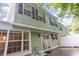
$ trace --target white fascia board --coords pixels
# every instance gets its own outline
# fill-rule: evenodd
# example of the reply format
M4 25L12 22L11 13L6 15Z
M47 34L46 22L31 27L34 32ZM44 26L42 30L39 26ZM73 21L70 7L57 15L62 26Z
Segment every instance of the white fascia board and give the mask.
M31 28L35 29L42 30L50 32L56 32L54 31L42 28L40 28L33 26L28 25L24 24L26 25L16 22L13 22L12 25L20 26L25 27ZM58 33L60 33L59 31Z

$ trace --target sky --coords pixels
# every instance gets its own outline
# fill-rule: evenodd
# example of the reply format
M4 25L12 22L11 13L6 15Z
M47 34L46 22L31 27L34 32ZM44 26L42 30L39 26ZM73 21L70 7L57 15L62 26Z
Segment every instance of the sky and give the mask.
M8 4L6 3L0 3L0 21L5 21L6 20L6 16L8 8Z
M58 20L60 22L64 25L66 26L70 26L72 22L73 18L74 17L69 18L65 17L62 22ZM59 19L61 18L57 17L58 12L59 14L60 9L57 10L57 9L50 7L51 8L47 9L49 13L53 15ZM45 5L42 7L46 9L47 8L47 4L43 4Z

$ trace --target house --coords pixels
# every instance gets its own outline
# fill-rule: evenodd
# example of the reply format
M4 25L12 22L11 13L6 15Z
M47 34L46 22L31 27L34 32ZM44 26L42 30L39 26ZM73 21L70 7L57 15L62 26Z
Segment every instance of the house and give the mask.
M20 56L25 55L32 54L36 51L34 50L37 49L40 51L45 51L59 47L59 42L60 38L67 35L68 33L68 31L66 27L56 20L58 20L58 18L56 18L56 17L41 9L39 9L34 5L36 4L30 3L11 3L10 2L9 7L7 14L6 21L0 22L0 55L6 55L4 56L8 55L6 56L10 55L15 56L13 55L17 56L16 55Z

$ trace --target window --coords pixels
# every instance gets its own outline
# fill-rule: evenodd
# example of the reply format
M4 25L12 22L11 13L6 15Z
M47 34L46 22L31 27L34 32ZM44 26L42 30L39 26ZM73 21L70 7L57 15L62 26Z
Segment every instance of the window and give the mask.
M18 13L23 14L23 3L19 3L18 6Z
M23 43L23 50L29 50L29 36L28 32L24 32L23 37L24 35L23 40L24 38Z
M52 26L53 25L54 27L54 23L51 18L52 17L49 17L50 25Z
M24 8L29 11L31 12L32 8L28 3L24 3Z
M59 24L59 28L62 32L62 26L63 25Z
M42 14L39 10L38 14L39 20L42 21L43 14L42 16Z
M29 32L23 32L23 36L22 34L22 31L13 31L11 30L9 34L9 40L8 44L7 53L8 54L16 52L21 52L22 51L21 48L23 48L23 51L28 50L29 50ZM23 37L23 41L22 40L22 35ZM23 47L22 45L22 41L23 43Z
M53 34L51 34L52 40L54 40Z
M42 21L43 21L41 16L39 16L39 20Z
M31 16L31 6L27 4L24 4L24 15Z
M58 26L55 22L55 26L58 27Z
M8 47L7 54L15 52L21 51L21 41L17 42L8 42Z
M62 31L62 27L60 27L61 32Z
M21 41L22 37L22 32L20 31L10 31L9 36L9 40L8 45L7 54L15 52L21 51L21 43L22 39Z
M39 11L38 14L39 20L45 23L46 23L45 18L45 14Z
M21 40L21 35L23 34L19 31L10 31L9 40Z
M58 39L57 36L57 34L51 34L52 40L57 39Z
M25 9L24 10L24 15L31 16L31 12Z
M55 19L55 26L58 27L57 22Z
M7 30L0 30L0 55L4 55L5 45L7 37Z

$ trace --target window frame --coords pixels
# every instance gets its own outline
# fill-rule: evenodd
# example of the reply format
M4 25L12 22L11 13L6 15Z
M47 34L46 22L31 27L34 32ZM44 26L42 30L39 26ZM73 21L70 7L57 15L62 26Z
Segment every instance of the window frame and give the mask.
M8 44L9 42L21 42L21 51L17 51L17 52L22 52L22 50L24 51L27 51L22 49L24 45L24 42L22 47L22 42L25 41L25 40L22 41L22 40L21 41L18 40L19 41L15 40L15 41L9 41L9 39L8 39ZM29 31L20 31L20 32L28 32L28 37L29 37ZM11 30L9 31L10 34L10 31L14 31L14 30ZM29 48L30 48L30 43L29 43ZM8 54L12 54L12 52ZM8 46L7 46L7 49L8 49ZM13 52L13 53L16 53L16 52ZM30 41L28 41L28 42L30 42ZM23 35L20 35L23 36ZM16 31L16 30L15 30ZM23 38L22 38L23 39ZM29 40L30 40L30 39ZM27 41L27 40L26 40ZM27 47L26 47L27 48ZM29 50L30 50L30 49Z
M24 53L23 55L29 54L29 53L32 53L32 47L31 47L31 31L30 30L17 30L17 29L11 29L11 30L8 30L6 29L7 30L7 40L6 40L5 49L4 49L4 55L12 55L15 54L15 55L19 55L19 53L21 54L21 53ZM29 36L29 50L22 51L22 50L20 52L19 51L18 52L14 52L14 53L7 54L7 49L8 49L8 42L9 42L9 33L10 31L21 31L21 32L28 32L29 35L28 36ZM2 30L5 30L5 29L2 29ZM24 52L26 52L25 54ZM21 48L22 49L22 48Z

